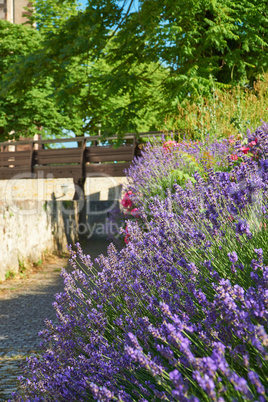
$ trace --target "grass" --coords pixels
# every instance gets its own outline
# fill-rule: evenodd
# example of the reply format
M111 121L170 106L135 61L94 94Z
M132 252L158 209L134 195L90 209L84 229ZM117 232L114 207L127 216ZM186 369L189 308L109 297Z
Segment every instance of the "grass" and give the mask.
M14 271L10 270L8 270L5 275L5 279L8 280L13 279L16 275L16 273Z
M39 261L33 262L34 267L36 267L36 268L42 265L43 261L42 259L37 260Z

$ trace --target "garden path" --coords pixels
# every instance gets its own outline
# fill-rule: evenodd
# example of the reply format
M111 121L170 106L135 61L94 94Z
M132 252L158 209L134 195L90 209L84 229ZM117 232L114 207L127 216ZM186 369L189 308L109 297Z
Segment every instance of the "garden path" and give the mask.
M64 266L68 268L68 257L63 259L57 258L45 264L29 276L23 279L13 279L0 284L0 401L7 401L11 396L12 392L17 390L19 384L17 377L22 374L21 364L25 359L27 355L32 354L37 351L40 340L38 332L44 328L44 318L55 320L55 313L51 303L54 301L54 294L63 290L63 281L60 275L61 268ZM90 254L93 259L102 253L105 255L108 243L105 239L89 239L85 244L81 243L86 254Z

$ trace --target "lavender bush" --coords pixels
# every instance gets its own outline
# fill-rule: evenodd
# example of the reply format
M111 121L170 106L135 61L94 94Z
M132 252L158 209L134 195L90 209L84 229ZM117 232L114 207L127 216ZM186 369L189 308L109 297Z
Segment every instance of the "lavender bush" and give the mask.
M216 171L230 171L232 166L239 165L245 159L259 161L266 158L266 141L265 137L268 133L268 123L265 123L253 133L247 130L247 136L239 141L232 137L218 141L211 141L208 135L205 142L183 142L179 144L174 141L165 141L164 137L160 141L155 139L152 143L149 142L142 153L142 158L136 158L133 164L126 172L129 183L128 190L131 190L141 202L154 195L159 195L164 199L166 188L172 190L176 177L172 172L179 171L192 175L197 171L203 178L206 178L207 169L212 168ZM180 183L180 178L177 176L177 184L184 184L185 180ZM263 139L260 135L264 135Z
M243 170L237 171L241 163L246 164L245 169L250 170L255 170L255 177L251 178L251 186L259 186L253 182L258 179L260 162L266 159L266 137L268 133L268 126L265 122L262 127L258 128L254 133L247 132L247 137L239 141L235 141L232 137L219 142L215 141L210 143L208 136L206 143L197 142L193 142L178 144L174 141L161 142L157 141L153 145L149 143L142 154L142 158L137 158L126 173L128 178L128 185L127 190L132 192L131 200L134 206L142 210L146 210L147 217L150 213L147 207L149 201L153 196L158 195L164 200L167 190L174 192L175 186L173 185L177 184L184 189L188 181L194 183L199 179L205 189L205 185L204 181L213 187L213 192L215 189L215 183L210 183L214 174L213 170L219 178L220 172L233 172L228 180L239 183L240 192L236 187L231 190L238 198L243 192L243 188L248 186L244 178L245 174ZM130 211L126 209L120 212L116 210L117 220L122 222L130 217ZM218 186L225 185L223 175L221 175L223 184L218 182ZM188 198L187 192L182 197L183 200ZM251 160L257 162L255 165L250 165ZM124 228L126 225L122 223L121 227ZM199 186L195 186L198 192Z
M163 197L155 196L145 203L139 205L141 219L128 221L128 245L118 252L112 243L108 249L108 257L98 257L100 272L95 270L89 256L84 255L79 244L76 251L70 250L73 272L69 274L63 270L65 292L56 296L55 306L58 323L46 322L47 328L42 332L44 352L41 356L29 358L27 371L31 372L27 379L22 379L28 401L83 401L88 400L111 401L159 401L268 401L268 350L267 319L268 311L267 222L267 176L268 172L267 151L268 126L264 125L257 133L257 140L250 153L241 151L242 144L237 144L243 162L233 166L230 172L207 170L206 182L199 173L195 174L195 183L189 181L183 188L177 185ZM24 400L18 394L14 400ZM77 264L77 255L82 262Z
M244 272L249 273L247 289L222 277L214 270L213 261L200 261L200 268L192 263L188 263L165 240L159 229L145 234L136 227L132 227L133 241L118 254L111 244L107 258L100 257L101 274L96 275L92 269L84 273L77 267L71 275L64 272L66 294L57 297L55 305L59 322L56 326L48 322L43 335L47 349L41 359L31 358L28 367L34 376L26 382L29 400L97 400L180 400L208 401L213 400L254 400L265 401L267 389L267 290L268 268L263 265L262 249L256 249L255 258L250 266L244 266ZM229 270L238 265L236 251L229 253ZM88 257L82 255L78 245L78 253L88 267L92 267ZM177 237L175 232L169 234L174 245Z
M155 139L154 141L148 143L142 152L142 158L136 158L126 173L129 183L128 189L133 191L136 197L140 197L143 203L149 197L158 195L164 198L166 189L172 189L175 182L179 184L184 184L194 173L196 171L203 175L205 173L205 169L213 166L218 170L228 170L228 165L227 156L231 153L233 140L210 141L209 137L207 137L205 143L199 142L183 142L179 144L172 140L168 141Z
M234 138L211 142L208 135L205 143L194 141L178 143L172 139L168 140L164 137L161 139L153 139L147 143L142 153L142 158L136 158L129 169L126 172L128 182L122 202L123 208L117 208L110 212L110 221L118 226L122 228L122 235L118 234L109 238L119 247L125 244L129 235L125 232L127 228L125 220L134 218L131 212L134 208L145 210L148 200L157 195L164 200L167 189L173 192L174 184L178 184L184 188L188 180L195 184L194 172L197 172L205 177L207 173L207 169L213 166L220 170L224 171L229 169L228 157L233 149ZM132 193L130 197L131 203L130 207L125 205L125 197L129 191Z

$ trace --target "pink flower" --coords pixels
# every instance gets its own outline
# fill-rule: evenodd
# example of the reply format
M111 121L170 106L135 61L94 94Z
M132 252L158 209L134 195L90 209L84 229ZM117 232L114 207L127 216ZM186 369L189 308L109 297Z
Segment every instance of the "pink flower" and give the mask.
M251 147L257 145L257 142L255 141L251 141L248 145Z
M127 225L125 229L126 235L124 238L125 245L126 244L130 243L129 242L129 238L130 236L128 232L128 228Z
M137 218L141 217L140 216L140 212L138 208L135 208L131 210L131 215Z
M266 230L266 223L260 223L260 228L264 227Z
M132 207L132 202L130 198L131 194L132 196L132 191L127 191L129 192L126 192L121 201L121 205L125 208L128 209Z
M244 146L239 149L245 154L247 154L249 152L250 148L248 147L246 147Z
M232 154L231 156L231 160L235 161L238 160L238 156L236 154Z
M166 141L163 145L163 147L164 151L169 152L170 152L172 148L180 146L179 145L176 141L168 140L170 141Z

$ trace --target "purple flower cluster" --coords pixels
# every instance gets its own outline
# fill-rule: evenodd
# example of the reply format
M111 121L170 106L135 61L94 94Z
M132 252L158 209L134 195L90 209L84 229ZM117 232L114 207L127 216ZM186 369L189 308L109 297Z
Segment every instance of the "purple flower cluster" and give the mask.
M99 263L102 271L96 275L88 258L82 255L78 244L78 256L87 263L88 269L85 274L77 266L71 275L63 271L66 293L58 296L55 303L58 319L57 325L47 321L47 328L42 334L46 350L40 359L34 358L29 360L28 367L33 376L25 383L29 400L57 400L80 401L94 399L105 401L118 399L124 401L157 399L187 401L231 401L236 395L239 399L264 401L267 393L268 345L267 325L268 311L268 267L253 259L248 289L215 274L213 262L203 264L199 267L185 261L157 230L146 233L139 232L138 227L132 227L132 235L135 240L119 253L110 244L107 257L99 256ZM176 240L176 232L172 229L169 236ZM236 262L235 253L231 252L232 262Z
M152 143L148 143L142 152L142 158L136 158L126 173L130 183L129 188L138 197L140 196L144 203L146 197L150 197L153 195L159 195L163 198L165 195L165 190L168 188L172 189L174 182L174 177L171 173L178 169L191 174L197 170L202 172L206 168L213 166L218 170L224 170L228 169L228 164L227 157L230 153L232 147L227 139L211 142L208 136L205 143L198 142L180 143L179 146L170 147L168 152L165 151L165 146L164 137L161 142L156 140Z
M257 401L264 402L268 400L268 273L266 249L268 234L263 224L267 218L267 182L265 143L264 129L258 133L258 142L263 154L261 161L253 161L245 154L244 163L233 167L230 172L207 170L207 180L195 173L196 183L188 182L183 188L176 184L173 192L167 191L166 198L152 197L148 202L140 203L142 221L128 221L129 243L120 252L110 243L107 257L101 255L97 260L100 269L96 270L89 257L84 255L79 243L76 251L70 249L72 273L62 272L66 291L56 296L55 306L58 323L46 322L46 329L42 332L44 353L38 357L29 358L27 370L28 378L21 380L28 401L83 401L88 400L111 401L159 401ZM135 165L141 178L148 161L145 157ZM141 199L142 184L138 182L135 194ZM25 400L17 394L13 400Z
M251 154L245 154L241 151L240 163L235 165L230 158L230 154L233 150L233 146L240 149L242 145L241 141L234 144L234 140L224 140L206 145L201 143L183 143L178 146L170 147L167 153L161 142L154 145L148 144L141 158L136 159L127 172L129 181L128 190L132 191L132 196L139 211L144 210L148 218L151 214L149 203L155 196L159 196L162 200L166 198L168 190L173 193L177 190L176 197L180 197L180 206L183 211L186 205L190 208L199 208L199 211L204 211L208 207L205 218L210 220L208 227L213 226L213 231L218 230L220 226L219 220L221 216L226 220L233 221L238 234L251 235L249 227L245 220L240 218L241 211L250 205L255 204L256 209L256 200L265 196L267 188L267 181L268 163L266 167L266 158L268 126L265 122L262 127L257 129L255 133L248 132L248 137L244 140L256 145L251 146ZM178 173L186 172L192 176L190 181L185 180L183 187L178 177ZM228 213L226 217L227 207L222 214L221 204L228 201ZM203 222L204 214L199 214L196 222ZM216 171L208 166L213 165ZM199 190L202 192L199 200ZM197 181L195 186L190 185ZM122 212L120 216L124 220ZM213 200L215 206L211 205ZM260 154L264 159L259 158ZM176 199L176 209L178 204ZM122 227L127 226L123 223ZM187 175L182 177L186 179Z

